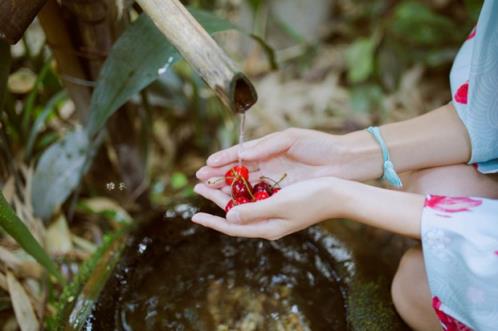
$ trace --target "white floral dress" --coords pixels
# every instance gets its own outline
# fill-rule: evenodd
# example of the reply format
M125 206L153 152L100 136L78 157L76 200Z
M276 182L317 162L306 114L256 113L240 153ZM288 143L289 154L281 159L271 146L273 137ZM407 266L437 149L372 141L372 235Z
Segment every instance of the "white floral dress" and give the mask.
M434 308L444 331L498 331L498 201L474 197L452 197L429 195L426 199L422 219L421 233L424 259ZM453 103L469 134L472 146L472 156L470 162L482 173L498 173L498 0L485 0L478 23L465 42L455 60L450 77L453 96Z

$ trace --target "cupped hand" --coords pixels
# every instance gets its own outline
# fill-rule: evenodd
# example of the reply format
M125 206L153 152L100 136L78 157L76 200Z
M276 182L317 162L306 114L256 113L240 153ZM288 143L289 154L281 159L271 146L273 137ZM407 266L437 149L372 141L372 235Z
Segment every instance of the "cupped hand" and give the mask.
M232 236L259 238L275 240L292 233L299 231L325 219L342 217L342 204L334 192L341 192L337 189L340 180L333 178L321 178L302 181L285 187L279 192L264 200L236 206L229 211L225 218L205 213L198 213L193 216L192 221L199 224ZM221 190L213 188L201 183L194 188L195 192L217 204L220 208L224 208L231 198Z
M255 181L264 176L277 180L286 175L284 180L280 184L284 186L307 179L333 175L340 177L342 148L340 142L340 137L312 130L298 129L293 128L270 134L259 139L246 142L240 155L244 163L251 172L250 181ZM223 180L216 180L216 178L222 177L231 167L237 164L239 156L239 145L218 152L210 156L207 161L207 165L200 169L196 174L199 180L207 183L212 187L221 188L224 184Z

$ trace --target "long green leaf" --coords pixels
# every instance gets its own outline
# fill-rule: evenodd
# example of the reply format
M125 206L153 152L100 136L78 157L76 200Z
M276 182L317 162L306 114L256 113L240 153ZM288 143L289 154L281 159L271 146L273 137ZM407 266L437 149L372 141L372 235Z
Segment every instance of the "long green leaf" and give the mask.
M58 270L57 267L37 241L23 222L18 217L10 206L1 192L0 193L0 225L9 235L13 237L20 246L62 283L64 283L64 279Z

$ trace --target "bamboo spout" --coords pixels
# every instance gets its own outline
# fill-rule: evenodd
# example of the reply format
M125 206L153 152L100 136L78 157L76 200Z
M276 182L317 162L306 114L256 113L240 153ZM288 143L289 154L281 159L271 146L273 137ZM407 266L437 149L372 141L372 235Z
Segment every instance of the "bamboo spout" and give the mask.
M179 51L226 105L235 112L242 113L249 109L257 100L257 95L254 87L246 76L237 70L234 63L178 0L137 0L144 11L148 14L159 29Z

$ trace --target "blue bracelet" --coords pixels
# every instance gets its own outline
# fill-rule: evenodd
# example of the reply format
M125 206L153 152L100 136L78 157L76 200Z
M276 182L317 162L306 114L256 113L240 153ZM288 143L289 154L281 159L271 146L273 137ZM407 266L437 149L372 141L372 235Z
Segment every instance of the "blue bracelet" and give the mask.
M383 157L383 174L382 179L386 181L393 186L397 188L402 188L403 185L398 175L394 169L393 163L391 162L388 150L386 145L381 135L379 127L369 127L367 130L374 138L379 144L381 148Z

